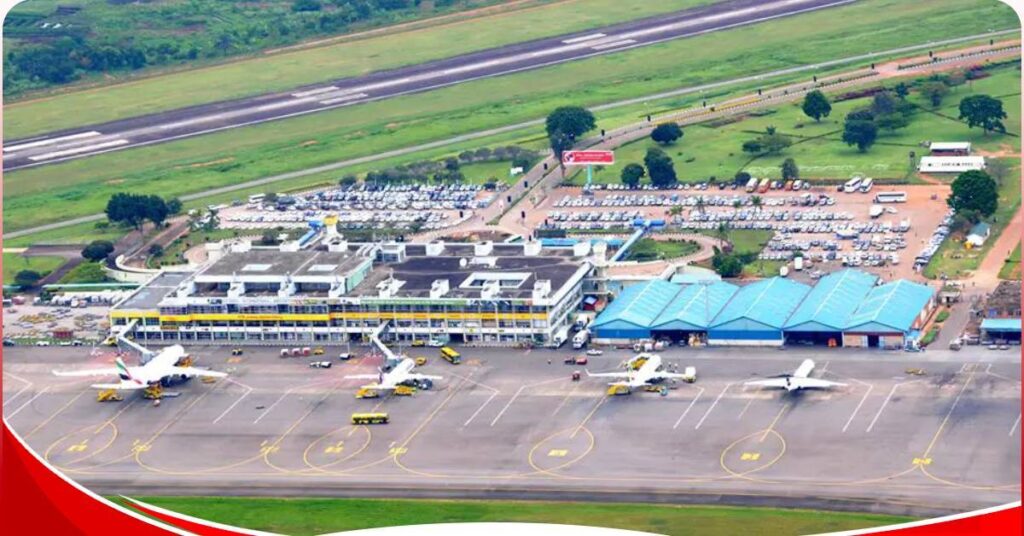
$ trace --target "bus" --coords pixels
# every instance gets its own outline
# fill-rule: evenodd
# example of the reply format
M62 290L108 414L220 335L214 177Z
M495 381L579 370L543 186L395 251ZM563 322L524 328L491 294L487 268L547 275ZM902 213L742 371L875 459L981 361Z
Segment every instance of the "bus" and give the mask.
M759 193L764 193L768 191L772 182L769 179L765 178L761 180L758 190Z
M760 181L756 178L751 177L748 182L745 189L749 193L753 193L757 188L759 182Z
M458 352L453 349L449 347L445 346L440 349L440 356L452 364L456 365L461 363L461 356Z
M860 193L869 193L873 186L873 179L869 177L865 179L860 183L859 188Z
M387 424L389 420L389 415L386 413L353 413L351 417L351 423L354 425L379 424Z
M903 203L907 201L907 196L906 192L898 191L894 191L890 192L879 192L875 197L875 203Z
M841 190L846 193L852 193L857 191L861 184L861 177L854 177L846 182Z
M264 200L265 196L264 194L253 194L248 197L248 203L253 205L261 203Z

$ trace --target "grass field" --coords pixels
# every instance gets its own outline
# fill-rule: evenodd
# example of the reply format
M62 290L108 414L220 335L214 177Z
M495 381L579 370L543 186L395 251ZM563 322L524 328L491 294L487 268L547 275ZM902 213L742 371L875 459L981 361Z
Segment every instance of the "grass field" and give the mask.
M594 182L620 182L621 168L630 163L642 163L644 154L650 147L659 147L672 157L679 180L689 182L704 181L711 177L728 180L741 170L758 177L781 178L780 167L784 158L795 158L802 178L844 180L856 174L885 179L905 179L911 173L909 151L923 154L921 144L927 140L952 139L972 142L977 149L996 151L1017 143L1020 127L1020 71L1012 66L995 69L993 76L954 88L938 110L934 110L915 94L909 100L921 106L908 127L894 131L882 131L876 144L864 154L841 142L843 119L849 111L870 104L869 98L834 103L830 117L817 123L803 114L798 103L781 106L764 115L748 116L744 120L719 126L701 124L684 129L684 137L671 146L661 146L648 139L626 145L616 150L616 165L595 172ZM1002 96L1007 115L1008 135L986 134L957 120L959 103L962 98L979 93ZM794 144L779 155L754 159L741 151L741 144L769 126L775 126L779 132L790 135ZM581 184L585 179L581 172L572 181Z
M683 9L708 3L712 0L664 0L657 2L621 2L617 0L567 0L540 6L389 35L255 58L122 84L11 104L4 107L4 134L7 139L209 102L285 90L330 79L357 76L371 72L434 60L498 46L577 31L617 22Z
M139 500L179 512L222 523L254 529L293 535L308 535L376 527L437 523L480 522L518 522L572 524L626 529L673 535L723 536L741 533L792 535L848 530L911 521L909 518L885 515L754 508L636 504L534 502L460 500L456 501L355 499L280 499L143 497Z
M113 193L126 190L178 195L359 156L540 117L558 105L573 103L593 104L792 65L1016 25L1008 9L985 0L943 0L946 10L891 0L869 0L846 7L663 44L526 73L473 82L420 95L408 96L275 123L11 173L6 179L5 217L10 231L56 220L55 212L40 209L59 204L62 217L97 212ZM630 110L633 122L651 108L639 104ZM614 121L601 117L602 125L631 119L618 109ZM840 31L830 25L838 16L846 22Z
M35 233L21 237L10 239L4 238L4 247L25 247L35 244L63 245L70 244L80 244L84 245L94 240L104 240L117 241L129 231L112 225L102 229L98 229L95 222L89 222L52 230Z
M111 282L115 281L108 277L104 271L100 263L92 262L83 262L70 270L60 279L59 283L64 284L93 284Z
M693 254L700 250L700 246L695 242L687 240L673 240L669 241L644 238L637 241L629 250L624 260L645 262L655 260L674 259Z
M964 247L962 242L947 238L922 272L924 276L933 279L945 276L956 279L971 271L976 270L997 240L1021 204L1021 191L1019 182L1012 178L1020 176L1020 161L1016 159L1014 169L998 189L999 199L998 206L994 214L985 220L991 225L991 234L982 247L968 250Z
M192 231L170 243L164 250L161 256L148 258L149 264L153 267L157 267L161 264L180 264L185 263L184 252L193 246L208 242L214 242L244 234L256 236L262 235L262 230L216 229L208 231Z
M1021 247L1019 244L1005 262L999 273L999 278L1006 280L1021 280Z
M64 263L64 258L57 256L40 256L26 257L16 253L5 253L2 254L3 270L3 285L12 284L17 273L23 270L33 270L45 276L60 266Z

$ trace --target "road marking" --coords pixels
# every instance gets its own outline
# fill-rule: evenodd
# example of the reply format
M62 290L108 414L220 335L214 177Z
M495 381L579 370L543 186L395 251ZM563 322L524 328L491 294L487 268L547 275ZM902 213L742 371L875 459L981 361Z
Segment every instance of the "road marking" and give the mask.
M97 131L90 131L56 138L52 138L10 146L2 148L4 153L17 151L22 149L26 149L48 145L96 136L100 135L101 133Z
M317 385L324 383L328 383L334 380L330 379L326 379L322 380L319 380L305 384L290 388L284 393L270 406L253 421L253 424L257 424L264 417L279 403L287 396L292 393L292 392L301 388Z
M773 430L778 421L786 410L791 406L791 403L786 403L780 410L764 433L759 440L759 443L762 443Z
M759 460L760 456L760 452L745 452L741 454L741 461L755 461Z
M565 44L572 44L592 40L602 38L607 36L603 33L597 33L569 39L562 40L561 42Z
M525 385L520 387L506 405L492 421L489 426L493 427L500 418L505 412L509 408L519 395L526 386Z
M5 418L9 420L13 418L16 414L29 405L40 396L47 392L49 390L50 386L45 387L38 393L16 409L12 412L6 415Z
M500 393L496 391L491 394L491 395L467 420L463 425L464 427L469 425L475 418L493 399L495 397Z
M24 386L16 393L2 404L4 407L15 399L19 397L22 393L33 385L32 382L19 377L8 373L7 375L19 381L24 383Z
M842 429L842 432L845 433L855 417L867 399L873 389L873 385L870 385L859 403L851 414L848 420Z
M1012 436L1017 429L1020 423L1021 419L1021 414L1019 414L1013 425L1010 430L1008 436Z
M323 87L296 93L292 93L291 96L299 98L307 97L324 93L333 92L339 89L335 86L329 86L327 87Z
M551 449L548 454L549 457L566 457L568 453L568 449Z
M675 423L672 429L676 429L681 422L686 416L706 389L702 388L699 388L699 391L687 407L686 409Z
M82 391L70 400L63 406L22 437L26 439L33 434L45 426L74 403L79 398L87 391Z
M569 392L565 396L560 403L552 413L552 416L556 415L562 409L569 399L579 386L580 384L578 381Z
M636 40L630 39L623 40L599 45L595 45L591 47L593 50L597 50L599 51L618 47L632 44L636 43Z
M875 424L884 410L897 389L901 385L913 383L919 380L912 380L912 381L894 384L892 388L878 411L866 430L864 431L867 433L871 432Z
M736 420L740 420L746 412L754 400L754 397L751 397L746 404L739 414Z
M218 422L229 412L243 400L253 389L250 387L239 382L235 381L230 378L226 378L226 381L245 387L247 391L241 395L238 399L220 414L217 418L212 421L212 424L216 424Z
M330 105L342 102L354 100L364 98L370 96L366 93L357 93L353 94L347 95L320 101L321 104L326 105Z
M570 436L570 439L573 439L589 420L596 412L610 397L606 396L602 396L594 407L587 415L578 425Z
M97 144L74 148L46 153L35 156L30 156L29 159L33 161L38 161L95 151L103 149L130 144L129 140L123 138Z
M923 459L929 459L929 455L948 422L951 415L957 406L963 394L975 375L975 368L972 368L969 375L943 420L924 453L921 457Z
M84 439L76 444L70 445L66 448L66 452L81 452L85 451L88 447L88 439Z
M703 423L714 408L728 389L734 384L729 382L723 389L712 404L705 413L695 427L695 430L700 428Z
M253 111L260 112L269 111L296 106L313 102L313 99L296 99L294 100L290 100L258 106Z

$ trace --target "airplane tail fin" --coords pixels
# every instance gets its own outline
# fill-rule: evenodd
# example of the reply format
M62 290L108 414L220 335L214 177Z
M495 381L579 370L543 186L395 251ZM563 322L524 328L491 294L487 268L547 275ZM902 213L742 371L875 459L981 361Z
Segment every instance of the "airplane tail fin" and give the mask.
M129 381L133 379L131 374L128 368L124 362L121 357L117 357L115 361L116 368L118 372L118 376L125 381Z

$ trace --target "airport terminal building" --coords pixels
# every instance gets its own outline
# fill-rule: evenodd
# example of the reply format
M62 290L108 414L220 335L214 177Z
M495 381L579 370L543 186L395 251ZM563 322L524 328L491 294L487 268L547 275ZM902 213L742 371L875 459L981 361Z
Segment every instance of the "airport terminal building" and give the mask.
M535 242L513 244L432 242L428 244L348 244L343 241L318 250L289 251L238 244L194 273L162 272L111 309L112 330L120 330L146 343L219 343L223 344L338 343L360 340L387 323L383 338L409 341L435 338L460 343L494 344L549 343L557 332L565 332L582 299L582 281L591 269L589 245L568 249L548 249Z

